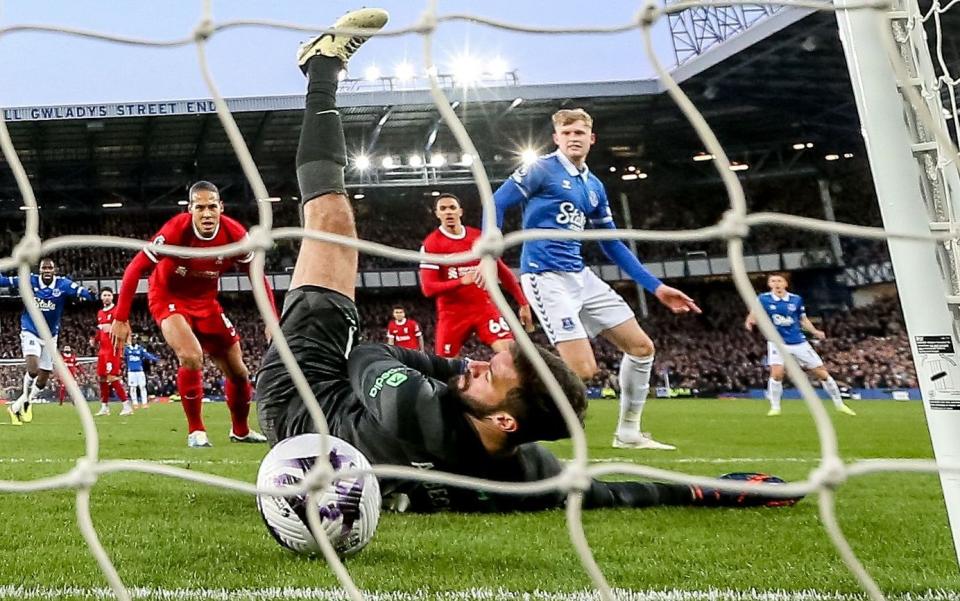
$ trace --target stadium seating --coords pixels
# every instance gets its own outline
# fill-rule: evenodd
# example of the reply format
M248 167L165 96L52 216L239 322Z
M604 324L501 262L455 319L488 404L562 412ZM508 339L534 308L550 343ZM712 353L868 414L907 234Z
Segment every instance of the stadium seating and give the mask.
M704 286L694 293L706 313L696 319L678 318L656 308L643 323L658 344L656 371L668 370L672 386L698 389L706 395L764 387L767 375L761 361L766 349L759 336L746 333L741 326L744 310L732 289ZM912 387L916 381L897 301L882 301L869 307L831 316L824 321L829 338L818 347L837 380L855 388ZM719 220L728 203L721 190L709 186L675 189L652 184L639 192L635 186L624 188L611 180L609 194L617 221L623 223L620 191L626 191L634 228L679 229L708 225ZM372 192L354 203L360 237L414 250L434 226L431 195L417 191L401 202L394 196ZM172 214L171 209L140 213L135 221L125 213L71 214L68 219L42 219L40 232L44 238L67 234L106 234L147 240ZM781 179L746 183L749 204L752 211L777 211L822 218L823 208L814 180L804 178L796 181ZM428 345L432 343L434 325L433 306L411 289L369 295L359 303L367 340L384 340L383 330L392 305L400 301L424 327ZM879 226L880 216L872 189L861 174L836 178L831 187L837 220ZM60 272L76 278L120 275L132 256L129 251L77 248L56 253ZM152 394L168 395L175 390L175 362L142 305L134 311L134 329L144 334L144 343L164 360L150 372L148 387ZM224 306L242 334L247 365L257 367L264 340L259 318L251 298L225 295ZM827 248L827 238L795 230L757 228L746 244L748 253ZM88 343L96 307L86 306L68 310L60 343L72 345L82 356L94 353ZM646 259L666 259L700 251L719 256L725 252L722 240L700 243L638 243L639 256ZM20 359L18 332L19 300L9 299L0 303L0 358ZM889 259L885 242L842 240L846 265L878 263ZM616 389L619 354L606 342L597 342L599 372L593 384ZM279 274L293 267L298 244L284 240L268 258L267 271ZM297 203L288 199L274 205L275 226L299 226ZM21 235L23 223L9 220L0 232L0 254L9 254ZM479 223L481 210L475 189L455 190L463 201L467 222ZM227 212L248 225L257 221L253 205L233 204L227 199ZM411 267L377 257L361 255L360 269ZM19 382L19 369L0 368L0 391ZM588 263L606 262L597 244L584 243L584 254ZM222 383L211 368L206 381L207 394L221 395ZM472 341L464 350L465 355L482 359L489 351ZM504 258L515 267L519 258L519 248L510 248ZM519 229L518 215L509 215L504 230Z
M704 286L690 290L706 312L698 317L672 315L653 305L650 317L641 322L657 343L654 384L660 384L662 371L669 371L671 386L695 389L707 396L765 387L767 375L762 363L766 347L761 335L743 330L744 308L729 286ZM830 371L840 383L855 388L915 387L917 383L899 304L895 298L885 298L867 306L837 313L822 320L828 337L817 346ZM385 328L394 304L400 303L423 326L428 349L434 340L435 317L432 302L409 292L402 294L367 294L358 298L364 341L385 341ZM175 392L176 360L164 343L142 300L135 304L131 323L146 347L161 357L161 362L149 370L148 387L149 393L165 396ZM223 294L221 302L242 336L245 362L255 371L266 344L261 321L251 296ZM96 305L71 306L65 317L59 344L70 344L80 356L95 354L88 340L94 329ZM0 359L20 359L18 324L20 307L16 299L0 302ZM617 377L620 355L609 342L595 341L599 370L592 385L618 389ZM0 371L0 391L19 386L23 368L2 367ZM219 373L209 364L204 378L207 396L221 396L223 383ZM472 339L464 349L464 356L481 359L489 356L489 350ZM90 364L82 370L81 384L94 381ZM543 345L548 341L538 332L534 338Z
M721 190L711 187L678 190L662 189L652 186L639 193L635 187L627 191L633 224L635 228L667 230L706 226L717 222L726 208L726 198ZM368 192L363 200L354 202L360 237L407 249L417 249L435 222L432 213L432 197L419 192L410 198L399 199L390 193ZM148 239L174 213L170 209L138 213L136 220L124 213L78 213L63 219L42 219L41 235L46 238L67 234L106 234L142 239ZM807 178L798 181L780 180L748 184L747 189L751 211L777 211L812 217L823 217L823 209L815 184ZM112 276L120 274L132 255L129 251L101 249L96 251L74 248L54 254L62 273L77 277ZM834 205L838 220L867 225L880 225L880 218L875 198L866 182L840 180L834 187ZM757 228L746 244L747 254L824 248L828 246L825 236L780 228ZM644 260L681 258L688 253L703 252L716 257L726 252L722 241L691 243L638 243L638 252ZM845 261L849 264L876 262L888 259L885 242L844 240ZM267 269L271 272L282 272L293 267L297 245L291 241L282 241L268 257ZM279 226L299 226L297 203L288 199L274 205L274 225ZM0 254L8 255L22 233L23 221L9 220L0 234ZM463 200L467 223L479 223L481 211L475 189L456 190ZM257 220L252 205L232 206L228 198L226 212L249 226ZM409 266L375 256L361 256L360 269ZM620 203L618 183L609 181L612 206L618 223L624 224ZM583 252L589 264L606 262L597 244L585 243ZM504 255L509 264L517 265L520 248L513 247ZM519 229L518 214L508 215L505 231Z

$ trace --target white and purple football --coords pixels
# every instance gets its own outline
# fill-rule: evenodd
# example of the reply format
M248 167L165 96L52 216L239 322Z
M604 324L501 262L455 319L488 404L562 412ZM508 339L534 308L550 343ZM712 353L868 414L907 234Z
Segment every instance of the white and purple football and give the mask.
M318 505L323 533L314 532L308 525L306 493L279 497L257 496L257 505L269 532L281 546L297 553L320 554L317 536L325 535L339 555L346 556L357 553L369 543L375 532L380 517L381 495L377 478L371 474L334 479L328 487L314 495L314 500ZM283 440L270 450L261 463L257 478L257 487L286 487L299 485L317 460L321 439L320 434L303 434ZM370 468L370 463L360 451L342 439L327 435L328 458L335 471Z

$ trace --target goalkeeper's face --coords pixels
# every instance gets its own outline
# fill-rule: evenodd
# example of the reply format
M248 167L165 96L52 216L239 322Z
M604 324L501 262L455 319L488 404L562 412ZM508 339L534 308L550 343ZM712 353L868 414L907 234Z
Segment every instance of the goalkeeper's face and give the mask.
M471 414L480 419L502 420L502 406L508 392L519 385L519 378L510 351L501 351L493 356L489 362L481 361L471 361L465 373L454 378L450 383L458 391L461 398ZM512 416L508 416L512 422Z
M189 208L192 215L192 219L194 227L203 237L211 237L217 230L222 212L223 206L218 194L208 190L199 190L193 194Z
M578 120L568 124L554 127L553 140L563 155L579 167L586 159L590 149L596 139L591 127L582 120Z
M540 378L530 358L521 353L518 345L513 344L510 348L495 355L490 362L470 362L464 375L453 378L449 383L468 412L484 424L511 435L512 444L540 440L554 440L569 437L569 431L544 380ZM556 381L582 426L586 405L586 389L579 376L563 363L562 359L544 348L537 346L537 351Z

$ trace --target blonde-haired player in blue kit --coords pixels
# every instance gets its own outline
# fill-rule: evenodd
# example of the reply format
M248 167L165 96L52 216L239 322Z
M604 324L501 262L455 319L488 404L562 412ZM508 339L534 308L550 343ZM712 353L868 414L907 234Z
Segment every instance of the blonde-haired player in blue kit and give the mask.
M612 444L615 448L673 450L675 446L659 442L640 430L641 417L648 394L655 350L653 342L640 326L632 309L622 297L585 265L581 251L581 241L576 239L551 240L528 240L523 243L520 270L523 291L547 336L566 365L584 380L592 379L598 368L589 339L601 335L624 353L619 370L621 393L619 419ZM593 119L584 109L562 109L553 115L555 151L516 171L494 194L498 226L502 228L506 210L519 205L523 207L522 229L547 229L581 232L587 228L614 229L615 225L604 185L587 167L586 159L596 139L592 129ZM666 285L653 275L620 239L599 242L604 253L626 273L674 313L701 313L700 309L692 299L680 290Z
M838 385L825 367L822 360L804 336L804 330L822 341L826 336L824 332L816 328L806 315L803 299L798 295L787 291L788 282L785 274L775 273L768 276L767 283L770 291L759 295L758 300L783 339L787 350L801 366L815 377L831 398L838 412L853 416L855 412L843 402ZM781 412L781 401L785 371L783 358L774 344L768 340L768 364L770 368L770 376L768 381L767 394L770 406L767 416L779 416ZM757 322L752 312L747 315L744 326L750 332Z

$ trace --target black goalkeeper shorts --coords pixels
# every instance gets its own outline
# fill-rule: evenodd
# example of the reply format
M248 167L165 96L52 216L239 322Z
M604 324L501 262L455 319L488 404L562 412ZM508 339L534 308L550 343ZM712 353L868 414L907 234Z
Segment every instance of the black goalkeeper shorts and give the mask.
M347 373L347 357L358 337L359 317L354 301L338 292L318 286L301 286L289 292L286 297L280 321L281 329L296 360L328 421L331 431L336 432L338 419L351 412L359 402L353 395ZM260 425L271 446L284 439L295 435L318 431L273 343L263 357L256 381L257 411Z

